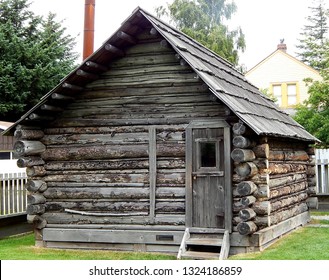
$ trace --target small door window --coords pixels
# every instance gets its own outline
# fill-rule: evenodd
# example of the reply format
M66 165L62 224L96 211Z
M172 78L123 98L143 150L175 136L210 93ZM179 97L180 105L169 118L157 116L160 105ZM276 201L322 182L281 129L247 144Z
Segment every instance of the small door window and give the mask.
M216 162L216 142L200 142L200 168L207 168L216 167L217 163Z
M196 141L197 145L196 162L197 164L196 169L200 171L204 170L205 171L215 170L218 168L219 164L219 140L207 139L197 139Z

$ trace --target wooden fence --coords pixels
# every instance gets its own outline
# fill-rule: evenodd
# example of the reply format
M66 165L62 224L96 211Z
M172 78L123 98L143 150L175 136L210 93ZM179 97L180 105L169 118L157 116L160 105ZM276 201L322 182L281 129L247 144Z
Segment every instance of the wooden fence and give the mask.
M25 171L20 173L0 173L0 215L7 215L19 213L22 213L26 211L27 198L27 194L24 186L27 180L27 177Z
M329 149L316 149L315 152L316 164L317 186L317 190L318 194L329 194Z

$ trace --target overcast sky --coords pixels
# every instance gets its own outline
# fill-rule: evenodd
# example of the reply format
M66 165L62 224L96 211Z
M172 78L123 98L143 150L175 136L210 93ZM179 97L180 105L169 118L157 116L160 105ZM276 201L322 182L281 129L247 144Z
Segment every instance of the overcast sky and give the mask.
M276 50L277 45L281 39L285 39L288 49L288 53L295 55L295 46L298 42L299 34L306 23L306 17L309 12L308 6L312 6L313 0L234 0L238 7L238 11L233 17L233 21L232 26L239 25L245 34L247 48L244 54L240 54L240 63L245 65L249 69ZM117 1L109 0L96 0L95 39L95 50L119 28L121 23L132 13L134 9L138 6L154 14L154 8L173 0L121 0ZM83 23L84 13L84 6L85 0L29 0L33 3L31 7L36 14L45 15L50 11L57 14L57 20L65 20L63 25L68 28L68 32L74 37L77 37L77 51L82 52Z

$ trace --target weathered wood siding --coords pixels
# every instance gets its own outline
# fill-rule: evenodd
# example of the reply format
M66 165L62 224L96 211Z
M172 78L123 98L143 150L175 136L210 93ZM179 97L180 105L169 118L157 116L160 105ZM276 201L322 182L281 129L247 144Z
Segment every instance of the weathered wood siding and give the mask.
M190 67L181 62L174 50L163 43L160 37L155 37L145 32L139 37L139 43L132 47L124 50L125 56L110 64L109 69L97 80L89 84L84 92L74 96L75 100L66 109L53 123L48 124L42 135L34 136L23 134L22 140L34 139L45 146L39 145L39 152L33 157L40 157L40 163L29 168L31 183L42 181L47 187L41 191L36 188L30 195L35 198L42 196L42 200L34 200L34 205L44 205L31 211L30 220L41 228L46 224L85 224L168 225L177 226L185 224L185 128L191 120L224 117L229 114L229 109L212 98L208 88L198 78ZM29 142L25 148L34 143ZM32 162L29 157L26 162Z
M235 224L235 230L243 234L249 234L266 227L272 226L290 218L298 215L308 210L308 204L309 196L313 194L314 185L312 181L315 173L314 168L314 162L312 158L312 151L308 148L307 143L294 141L287 139L267 138L258 138L242 124L236 124L232 129L236 133L233 139L234 150L231 155L235 165L235 173L232 178L235 184L234 195L234 205L233 209L234 213L233 224Z

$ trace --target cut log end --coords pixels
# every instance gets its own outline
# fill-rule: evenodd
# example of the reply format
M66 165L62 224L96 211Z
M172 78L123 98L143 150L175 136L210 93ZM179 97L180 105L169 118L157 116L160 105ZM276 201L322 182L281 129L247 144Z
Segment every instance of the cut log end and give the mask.
M248 235L253 233L257 231L257 227L255 223L251 221L247 221L249 222L242 222L238 224L237 228L238 232L242 235Z

